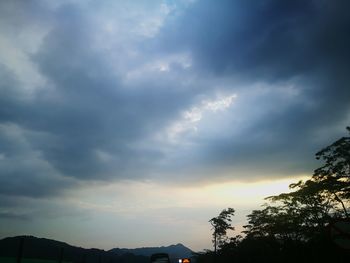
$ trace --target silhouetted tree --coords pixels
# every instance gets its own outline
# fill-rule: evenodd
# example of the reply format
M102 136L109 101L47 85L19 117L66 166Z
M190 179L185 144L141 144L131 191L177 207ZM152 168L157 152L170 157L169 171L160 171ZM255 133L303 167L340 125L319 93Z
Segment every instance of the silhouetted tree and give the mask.
M211 219L208 221L211 223L213 231L213 239L214 251L216 254L217 250L218 245L219 247L223 245L227 240L227 236L226 235L228 230L234 230L234 228L231 224L232 220L231 217L235 215L234 214L235 210L233 208L229 208L222 210L222 211L218 216Z
M315 158L324 160L325 164L321 167L315 170L312 178L304 182L300 181L290 185L290 189L295 191L265 198L272 203L265 204L265 208L260 210L254 210L248 217L248 224L244 232L250 237L272 237L281 240L301 240L305 241L323 233L326 225L332 218L345 217L349 216L347 211L350 198L350 137L343 137L317 153ZM350 127L346 128L350 133Z
M258 210L253 210L251 214L248 215L248 225L244 226L247 230L243 231L245 232L249 238L268 238L284 242L291 240L297 241L303 239L303 232L302 223L303 219L293 203L283 203L280 205L275 205L275 206L266 204L264 209Z
M323 232L326 225L329 221L331 217L331 213L334 209L335 203L327 197L328 196L318 191L317 183L310 180L304 182L300 181L297 183L290 185L290 188L296 190L289 193L285 193L278 195L265 198L273 203L277 203L280 205L274 208L275 212L276 212L274 216L275 220L269 220L276 225L275 230L280 226L280 230L283 229L284 236L288 239L299 240L307 240L312 237ZM281 222L278 225L277 222ZM279 218L282 220L277 220Z
M341 207L343 215L349 219L348 207L350 199L350 136L349 137L343 137L338 140L332 144L323 149L316 154L316 159L321 159L325 162L324 165L314 171L314 173L312 177L312 181L316 182L318 187L319 191L325 193L332 199L339 203ZM350 126L346 128L350 135Z
M234 229L231 225L231 218L234 214L234 209L230 208L224 210L216 217L209 220L213 228L213 236L214 252L208 251L197 255L198 263L205 263L214 261L217 263L238 262L343 262L348 256L347 252L336 246L329 234L328 226L332 220L342 218L349 218L350 190L350 136L341 138L317 153L316 158L324 162L320 168L316 169L309 180L296 182L290 185L291 192L265 198L267 202L261 209L252 211L247 217L249 222L244 228L245 238L239 236L229 239L226 234L228 230ZM346 128L350 134L350 127Z

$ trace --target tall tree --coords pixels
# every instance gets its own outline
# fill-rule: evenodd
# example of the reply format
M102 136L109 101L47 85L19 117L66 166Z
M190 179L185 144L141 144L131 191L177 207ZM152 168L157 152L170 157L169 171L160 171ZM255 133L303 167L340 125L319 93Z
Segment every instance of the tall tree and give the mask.
M235 210L233 208L229 208L222 210L222 211L218 216L211 219L208 221L211 223L213 231L213 240L214 250L215 254L217 251L217 247L222 247L220 246L224 245L227 240L228 239L226 235L228 230L234 230L234 228L231 224L232 220L231 217L235 215L234 214Z

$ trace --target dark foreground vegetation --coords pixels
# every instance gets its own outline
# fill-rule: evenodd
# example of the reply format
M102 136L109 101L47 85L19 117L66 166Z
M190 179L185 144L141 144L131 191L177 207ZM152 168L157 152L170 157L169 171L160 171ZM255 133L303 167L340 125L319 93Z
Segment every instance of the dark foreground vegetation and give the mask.
M317 153L315 157L323 162L322 166L315 170L311 178L306 181L300 181L290 185L291 192L268 197L261 210L254 210L248 216L248 224L244 227L243 236L227 237L227 231L235 229L231 224L231 218L235 212L233 208L229 208L222 211L219 216L213 218L209 221L213 228L213 238L214 250L196 254L197 263L251 262L350 262L350 222L349 218L350 188L350 137L348 136L340 139ZM350 135L350 127L346 128Z

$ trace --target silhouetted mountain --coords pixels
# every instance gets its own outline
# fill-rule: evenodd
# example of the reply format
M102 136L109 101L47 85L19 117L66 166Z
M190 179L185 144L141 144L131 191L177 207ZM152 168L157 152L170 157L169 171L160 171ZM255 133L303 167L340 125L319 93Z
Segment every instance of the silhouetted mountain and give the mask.
M30 236L19 236L15 237L10 237L0 240L0 257L17 257L21 240L23 240L23 258L49 259L58 261L63 250L63 261L70 261L76 263L149 263L149 258L145 256L135 255L128 253L121 255L111 252L93 248L91 249L86 249L79 247L72 246L66 243L58 241Z
M147 256L148 257L153 254L156 253L168 253L171 259L180 258L191 257L193 252L192 251L192 250L181 244L177 244L177 245L164 246L158 247L147 247L131 249L121 248L116 248L109 250L109 251L114 253L118 255L122 255L126 253L131 253L135 255Z

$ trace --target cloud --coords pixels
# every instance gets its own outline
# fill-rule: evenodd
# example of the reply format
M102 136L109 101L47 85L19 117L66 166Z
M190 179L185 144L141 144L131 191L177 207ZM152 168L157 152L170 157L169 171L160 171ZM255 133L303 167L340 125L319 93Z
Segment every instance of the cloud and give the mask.
M105 20L100 21L102 15L106 10L107 6L98 6L96 16L92 7L70 3L57 6L41 6L42 14L35 14L35 23L43 24L48 13L52 16L47 25L48 30L44 36L40 35L26 36L38 45L33 50L24 45L14 45L14 52L22 55L22 61L3 66L0 71L3 77L0 89L2 106L0 111L1 133L1 168L2 194L37 197L52 196L68 187L74 187L79 180L113 180L148 177L147 171L156 159L161 158L162 152L155 148L147 149L141 146L143 139L159 127L163 126L187 102L186 93L176 89L176 84L166 84L167 88L163 88L166 80L156 82L152 79L141 86L138 82L129 84L119 75L126 76L130 70L128 60L131 55L127 52L123 52L128 44L153 37L155 33L143 31L151 27L146 25L142 32L117 31L112 33L117 37L119 33L126 39L101 44L101 39L107 39L109 33L104 30ZM167 66L188 65L185 57L172 56ZM137 14L142 11L142 6L132 21L132 26L136 27L151 17L139 18ZM7 29L13 27L14 21L9 17L6 21L2 34L8 34ZM18 24L29 24L24 27L23 32L32 26L32 19L31 16ZM115 25L121 27L129 26L129 21L115 19ZM34 65L31 69L35 74L23 74L23 65L27 69ZM166 7L160 6L159 18L166 14ZM9 37L9 44L16 43L16 37ZM30 93L26 92L29 82L33 84ZM6 6L12 13L18 10L12 6ZM25 13L25 8L18 2L21 11ZM132 37L136 35L136 40L130 40L128 34ZM120 59L121 66L116 63L115 59ZM118 7L116 12L122 12L123 8ZM8 49L10 45L5 45L4 50ZM142 65L147 63L141 60ZM113 44L118 45L112 49Z
M200 151L205 157L198 159L197 167L201 164L219 168L227 166L232 168L230 174L247 174L240 169L249 166L251 170L245 169L248 173L265 175L271 174L311 172L315 164L311 158L316 151L330 142L328 138L336 138L348 123L350 114L349 103L350 91L348 87L349 80L348 53L347 47L350 40L347 28L350 22L345 11L349 4L345 1L336 4L326 2L308 1L265 1L253 4L245 1L223 1L219 4L208 1L197 1L178 19L170 19L163 28L159 43L160 47L169 52L189 52L192 56L192 65L197 74L220 81L227 78L235 85L227 86L224 90L237 93L238 99L227 121L232 123L225 126L231 136L224 132L217 136L200 138L195 141L201 144Z
M66 1L60 4L29 3L1 4L8 13L1 16L0 55L4 62L0 69L1 79L0 89L1 177L0 193L4 195L21 195L39 198L61 194L66 188L75 187L84 181L159 180L163 182L193 183L232 179L247 180L311 172L315 164L312 160L314 152L341 135L349 119L349 44L347 5L345 1L338 5L326 2L270 1L255 3L240 1L222 1L218 4L211 1L152 2L122 3L88 3L77 1ZM17 22L10 14L24 13Z
M66 23L60 24L47 35L40 50L33 57L40 71L52 85L53 89L49 94L39 97L35 107L37 116L26 123L31 129L44 130L54 135L55 139L48 147L43 149L43 156L58 170L68 176L83 179L103 180L107 178L114 179L123 178L142 177L141 169L144 172L161 153L155 149L148 150L139 148L138 143L160 126L164 125L176 112L186 100L182 91L177 91L173 84L167 88L163 88L164 83L147 83L141 90L134 86L126 86L110 64L108 55L102 50L92 45L91 37L95 31L90 32L88 27L83 32L79 30L86 25L84 17L70 9L71 15L74 19ZM120 59L127 61L128 57L121 54Z
M253 74L268 80L279 78L284 79L299 74L303 74L316 69L324 63L333 62L336 66L339 62L346 63L344 52L349 39L345 34L348 21L345 10L348 4L345 0L338 4L324 2L310 1L306 3L302 1L286 1L282 2L271 0L255 3L240 1L223 1L219 4L205 1L198 1L178 20L170 20L168 26L163 28L163 38L168 49L189 49L195 55L197 67L208 69L215 72L227 72L231 74L247 74L249 80Z
M349 97L349 91L347 87L348 65L349 52L346 48L350 43L347 27L350 22L345 11L349 4L345 1L336 4L326 2L310 1L306 3L302 1L285 1L281 2L269 0L254 4L242 1L223 1L219 4L208 1L197 1L179 20L171 21L163 29L162 48L169 50L189 50L193 57L193 65L204 74L212 73L218 76L228 76L235 77L249 83L255 82L276 83L296 78L303 79L298 88L311 101L315 102L317 97L318 108L322 109L325 105L331 103L330 112L336 113L348 111L344 97ZM339 110L339 98L342 102L343 110ZM333 106L338 109L333 112Z
M219 111L223 111L231 106L234 100L237 96L234 94L214 100L205 100L201 101L200 105L194 106L187 110L182 112L182 115L180 119L175 121L165 128L165 131L161 132L158 136L161 140L163 136L166 140L174 144L181 143L185 134L188 133L194 132L194 133L198 132L198 125L202 118L209 113L216 113ZM180 141L178 137L182 137Z
M0 180L0 193L6 195L23 196L42 197L56 195L63 189L74 185L74 181L69 180L56 171L51 165L42 158L40 150L33 149L27 137L45 137L45 134L33 134L20 128L16 125L12 124L5 125L1 123L0 128L0 142L1 146L0 171L1 175Z

